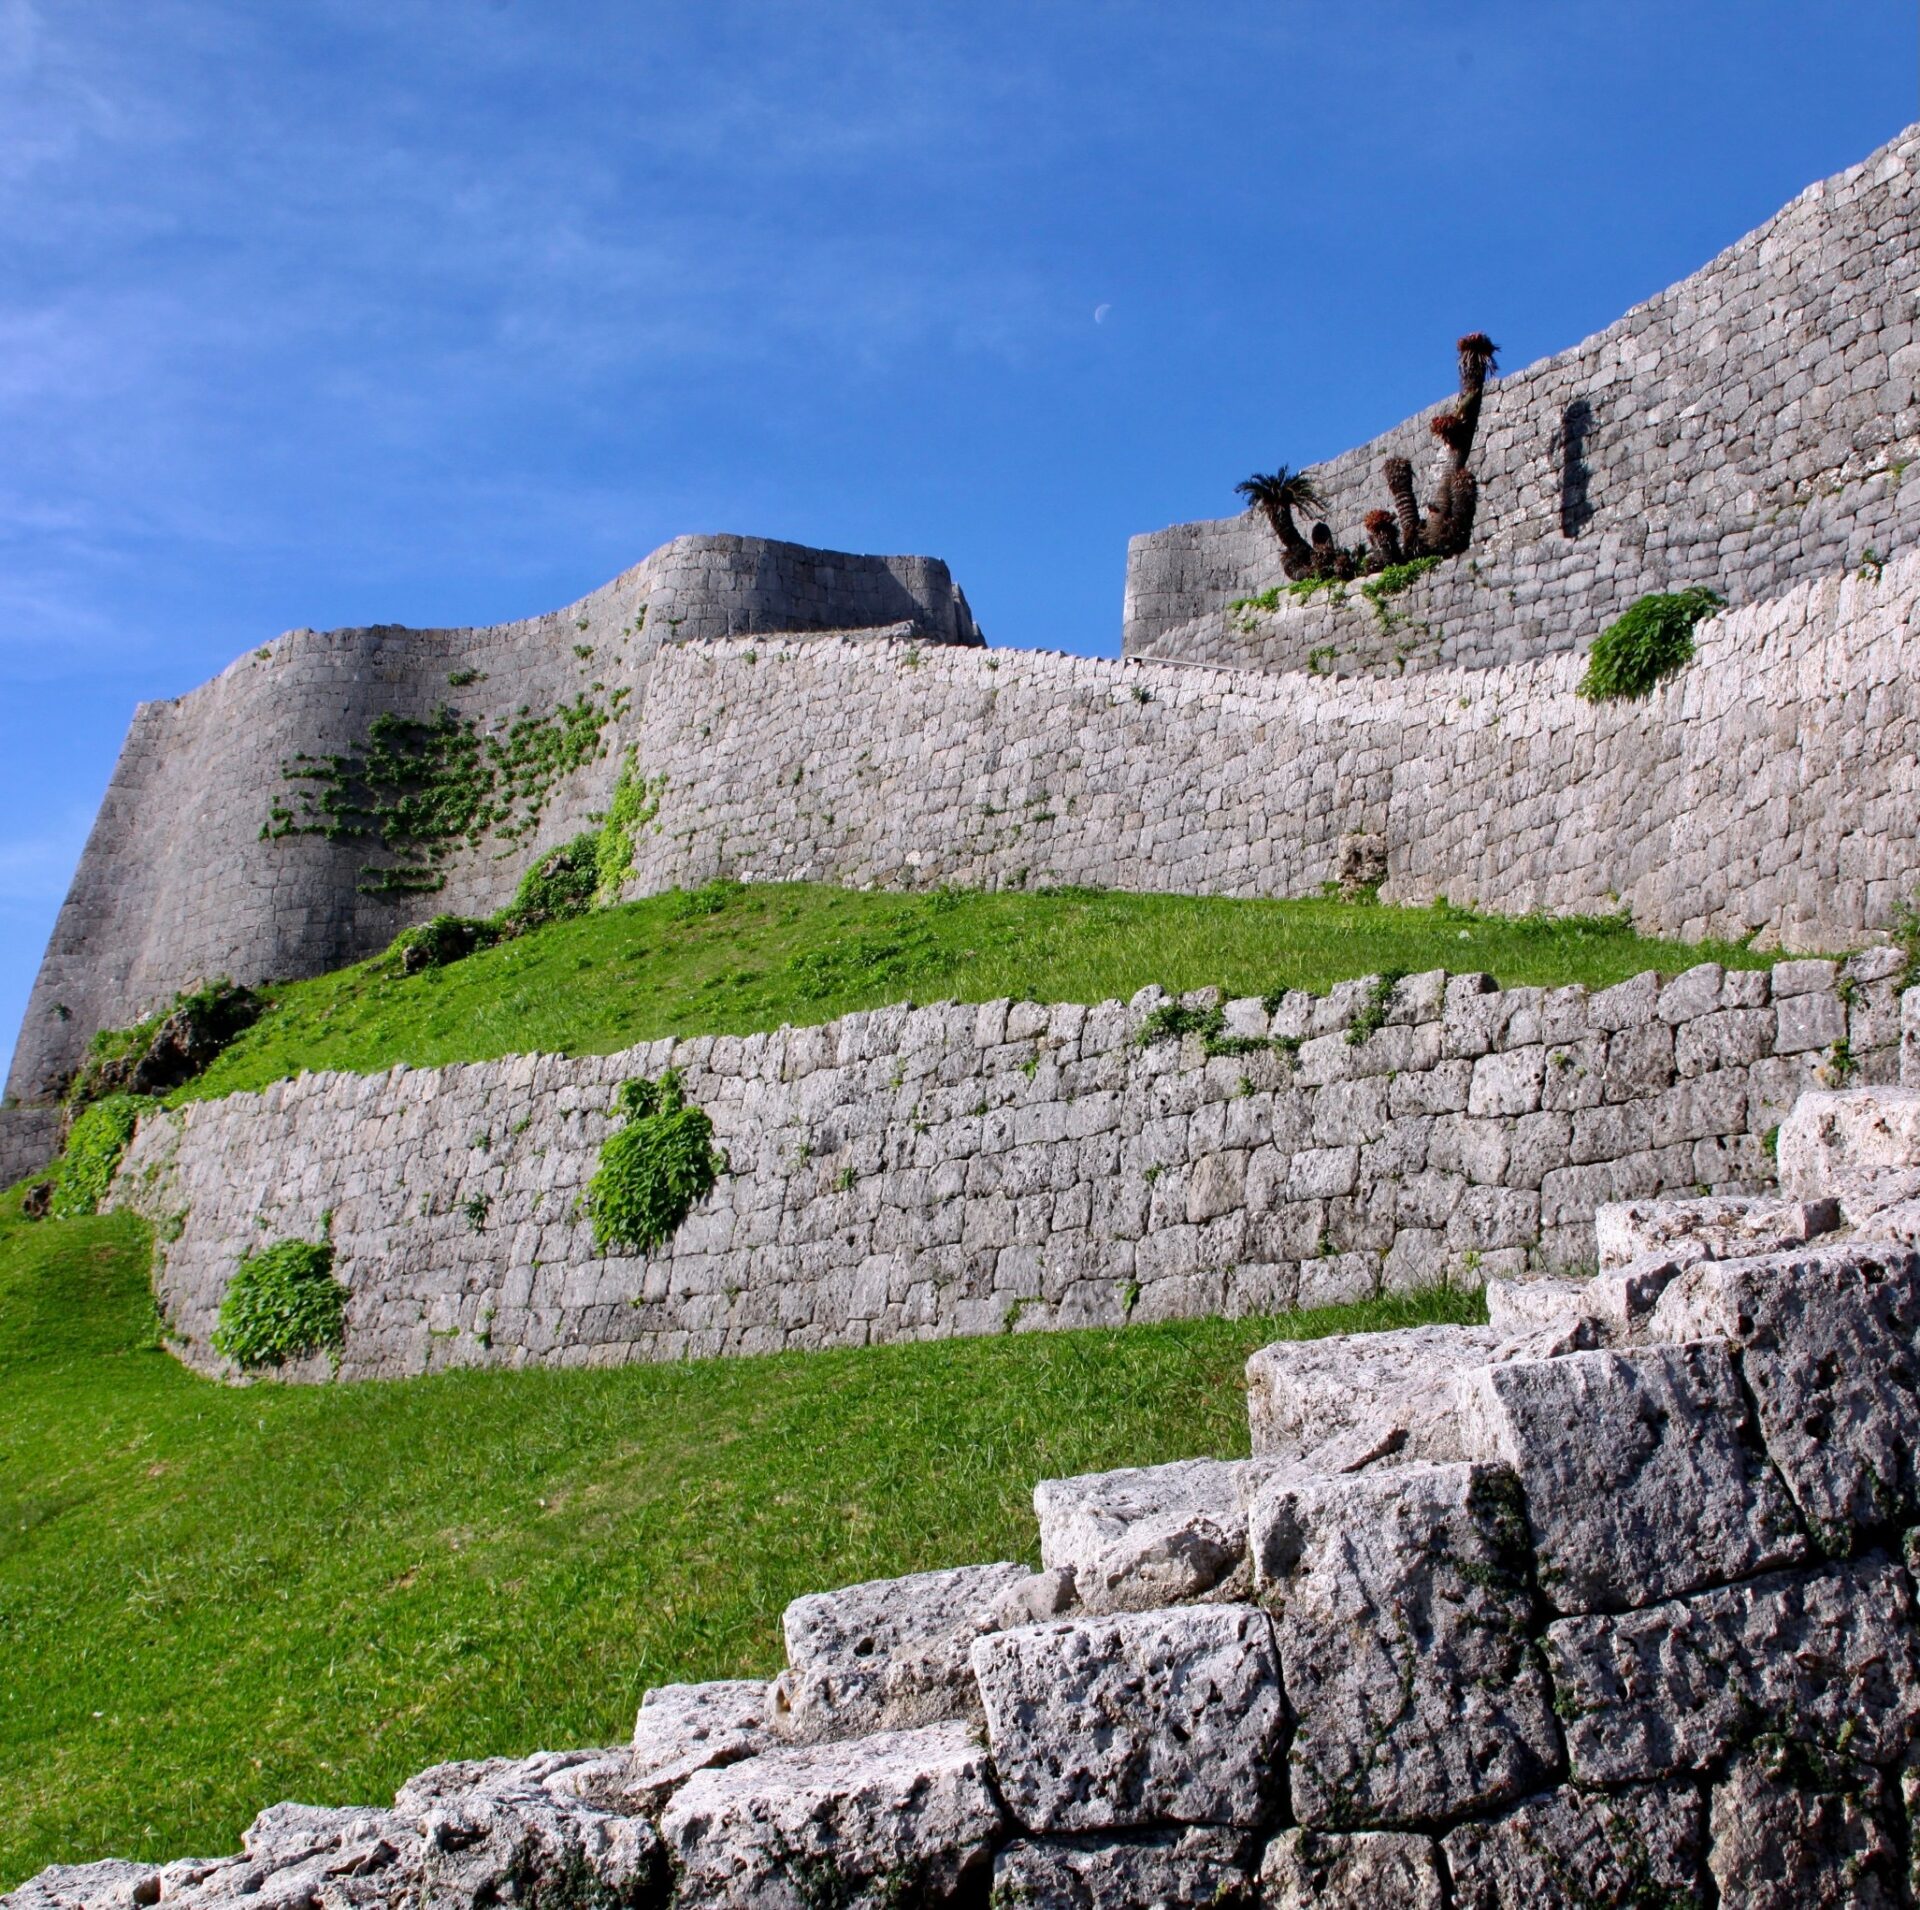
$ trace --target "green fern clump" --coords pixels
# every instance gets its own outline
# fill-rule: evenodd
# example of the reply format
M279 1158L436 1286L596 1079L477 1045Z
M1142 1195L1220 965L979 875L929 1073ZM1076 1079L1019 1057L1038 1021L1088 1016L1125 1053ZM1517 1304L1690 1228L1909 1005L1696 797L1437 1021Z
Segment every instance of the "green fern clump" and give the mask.
M630 750L619 773L608 812L595 843L596 899L603 904L616 903L632 870L638 832L656 818L666 778L650 779L638 773L635 755Z
M244 1368L254 1369L317 1351L337 1351L343 1343L346 1290L332 1276L333 1250L330 1244L288 1239L244 1257L222 1300L212 1342L215 1351Z
M598 1252L650 1253L673 1235L690 1211L714 1186L726 1163L712 1144L712 1122L704 1111L686 1103L678 1071L669 1069L655 1082L631 1080L621 1086L615 1110L627 1119L601 1146L599 1167L589 1185L586 1202Z
M1724 606L1724 599L1709 588L1697 587L1678 592L1650 594L1639 599L1596 638L1576 694L1589 701L1641 698L1685 665L1694 654L1693 629L1698 622Z
M159 1104L151 1097L117 1093L92 1102L74 1117L63 1152L54 1169L56 1188L50 1205L53 1218L70 1219L93 1215L106 1195L142 1112Z

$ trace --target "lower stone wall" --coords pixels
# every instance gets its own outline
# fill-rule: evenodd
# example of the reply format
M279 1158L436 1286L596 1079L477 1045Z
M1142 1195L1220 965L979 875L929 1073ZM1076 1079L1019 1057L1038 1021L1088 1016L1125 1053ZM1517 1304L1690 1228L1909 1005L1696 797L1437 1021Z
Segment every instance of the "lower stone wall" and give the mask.
M1899 957L1878 949L1848 963L1787 962L1768 973L1699 966L1669 983L1650 973L1607 990L1512 988L1437 971L1398 983L1224 1004L1211 1055L1198 1035L1140 1042L1158 990L1127 1003L904 1006L765 1035L665 1040L601 1057L527 1056L445 1070L311 1076L143 1121L114 1196L157 1223L159 1300L185 1359L210 1371L216 1310L243 1253L282 1238L330 1236L349 1296L341 1377L399 1376L456 1364L599 1364L1266 1311L1590 1259L1595 1206L1670 1190L1748 1191L1772 1182L1766 1138L1803 1090L1841 1080L1890 1081L1899 1074ZM599 1257L579 1204L608 1132L617 1083L673 1067L712 1122L730 1172L650 1258ZM321 1380L333 1369L318 1356L288 1376Z
M42 1169L59 1148L62 1111L56 1107L0 1108L0 1191Z

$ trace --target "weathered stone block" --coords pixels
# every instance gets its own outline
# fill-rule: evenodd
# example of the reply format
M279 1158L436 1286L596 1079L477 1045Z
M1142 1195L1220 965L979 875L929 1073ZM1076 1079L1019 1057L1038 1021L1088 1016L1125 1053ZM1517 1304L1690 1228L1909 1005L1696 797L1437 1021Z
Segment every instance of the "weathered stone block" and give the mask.
M1807 1548L1788 1491L1756 1445L1729 1349L1708 1342L1630 1352L1601 1351L1484 1367L1463 1384L1466 1438L1473 1456L1508 1464L1522 1481L1542 1591L1560 1613L1625 1609L1793 1561Z
M1560 1747L1545 1668L1528 1634L1534 1599L1516 1481L1497 1467L1422 1464L1339 1479L1282 1479L1264 1489L1253 1513L1252 1544L1259 1593L1273 1610L1287 1695L1298 1718L1289 1758L1292 1809L1302 1824L1330 1829L1420 1825L1484 1808L1550 1782L1560 1769Z
M1284 1709L1277 1656L1267 1615L1247 1606L1215 1606L1060 1621L982 1637L973 1646L972 1662L982 1695L1000 1790L1014 1816L1031 1832L1074 1832L1163 1823L1205 1823L1253 1827L1265 1820L1277 1798Z
M1610 1269L1655 1255L1723 1259L1747 1257L1801 1244L1839 1225L1839 1205L1831 1199L1796 1201L1760 1196L1721 1196L1708 1198L1668 1198L1605 1204L1595 1211L1595 1235L1600 1268Z
M1091 1614L1147 1610L1204 1597L1244 1597L1251 1586L1246 1561L1247 1508L1255 1490L1275 1470L1273 1462L1193 1460L1040 1482L1032 1494L1046 1568L1070 1571L1080 1601Z
M1259 1903L1263 1910L1390 1910L1444 1910L1447 1900L1441 1876L1437 1846L1430 1837L1399 1832L1363 1832L1340 1834L1297 1828L1283 1832L1268 1844L1259 1872Z
M942 1900L969 1878L983 1875L1004 1823L990 1780L988 1758L970 1726L950 1723L904 1732L884 1732L843 1744L776 1750L721 1769L699 1772L679 1791L662 1816L661 1832L679 1874L677 1905L732 1910L811 1910L829 1890L835 1903L875 1910L905 1901Z
M1359 1427L1387 1419L1406 1433L1400 1449L1406 1459L1453 1459L1463 1456L1453 1380L1493 1357L1504 1337L1492 1329L1433 1327L1275 1343L1255 1352L1247 1362L1248 1407L1254 1453L1266 1457L1301 1458L1329 1440Z
M1620 1615L1564 1619L1548 1628L1547 1647L1575 1780L1609 1785L1708 1768L1727 1751L1766 1731L1883 1765L1901 1757L1920 1722L1920 1647L1914 1638L1914 1601L1904 1572L1881 1555L1851 1564L1773 1575Z
M621 1784L622 1806L642 1815L655 1815L678 1786L699 1769L735 1762L771 1747L776 1741L768 1722L770 1695L765 1679L665 1686L645 1692L636 1721L631 1758Z
M770 1722L779 1735L798 1742L815 1742L980 1715L967 1655L997 1599L1032 1575L1026 1566L1005 1563L911 1575L798 1598L787 1607L783 1622L789 1665L771 1689Z
M1650 1338L1691 1339L1710 1335L1736 1342L1766 1447L1807 1520L1829 1550L1848 1550L1853 1530L1920 1515L1920 1253L1892 1242L1857 1241L1810 1247L1800 1253L1696 1265L1667 1287L1648 1327Z
M1499 1818L1455 1827L1443 1840L1456 1910L1598 1910L1601 1906L1688 1905L1702 1902L1706 1848L1706 1804L1695 1789L1689 1786L1637 1786L1607 1795L1564 1787L1530 1799Z
M1723 1910L1891 1910L1903 1901L1898 1844L1892 1832L1892 1785L1871 1767L1824 1756L1811 1758L1779 1743L1742 1757L1712 1790L1710 1866Z
M1186 1828L1127 1838L1077 1837L1019 1839L1003 1848L992 1868L995 1905L1034 1906L1036 1910L1117 1910L1118 1906L1232 1905L1246 1902L1253 1875L1253 1840L1247 1832L1215 1828Z
M1920 1086L1905 1088L1877 1087L1801 1093L1780 1128L1775 1147L1782 1192L1793 1198L1812 1199L1839 1194L1847 1178L1865 1171L1920 1166Z

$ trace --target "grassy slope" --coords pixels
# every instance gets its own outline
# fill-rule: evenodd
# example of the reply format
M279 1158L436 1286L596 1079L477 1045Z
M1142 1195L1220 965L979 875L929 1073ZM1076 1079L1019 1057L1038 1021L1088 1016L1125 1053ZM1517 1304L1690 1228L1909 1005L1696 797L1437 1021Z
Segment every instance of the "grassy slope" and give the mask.
M127 1218L26 1224L14 1196L0 1201L0 1890L48 1861L231 1850L256 1808L289 1795L323 1803L378 1799L432 1760L622 1739L645 1684L776 1669L779 1613L791 1595L862 1578L1036 1551L1028 1494L1038 1476L1247 1448L1239 1374L1247 1351L1278 1334L1477 1316L1477 1300L1453 1294L1271 1321L1211 1322L597 1372L458 1374L404 1384L227 1390L193 1378L155 1347L143 1232Z
M898 895L795 884L709 890L654 898L551 927L443 970L401 980L376 963L278 989L275 1009L187 1092L206 1097L254 1087L307 1068L362 1070L489 1058L514 1051L606 1052L667 1033L745 1032L817 1021L902 998L1089 1000L1128 996L1152 981L1180 991L1217 983L1233 994L1265 994L1282 987L1323 991L1337 981L1382 970L1487 969L1505 983L1611 983L1651 967L1674 972L1705 959L1761 967L1769 957L1733 948L1646 941L1613 921L1486 918L1442 908L1401 908L1329 901L1265 902L1087 892Z

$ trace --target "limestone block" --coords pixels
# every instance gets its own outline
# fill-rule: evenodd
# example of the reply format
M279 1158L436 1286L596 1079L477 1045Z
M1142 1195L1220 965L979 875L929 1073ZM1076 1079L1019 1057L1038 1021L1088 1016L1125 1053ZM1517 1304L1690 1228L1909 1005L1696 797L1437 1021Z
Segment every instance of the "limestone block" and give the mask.
M1642 1339L1660 1296L1690 1261L1657 1253L1594 1276L1536 1275L1488 1281L1487 1298L1490 1326L1517 1342L1532 1338L1540 1356L1631 1344Z
M1765 1445L1809 1524L1832 1550L1848 1550L1852 1530L1920 1516L1920 1252L1891 1242L1854 1241L1812 1246L1799 1253L1695 1265L1667 1288L1647 1329L1651 1338L1690 1339L1711 1335L1736 1342Z
M1070 1573L1079 1601L1089 1613L1141 1611L1201 1598L1245 1598L1251 1582L1246 1563L1247 1508L1260 1484L1276 1470L1274 1462L1192 1460L1040 1482L1032 1494L1045 1567Z
M49 1866L16 1887L3 1898L9 1910L134 1910L142 1900L152 1901L161 1876L157 1865L118 1859L106 1859L83 1864Z
M979 1715L967 1654L998 1599L1033 1576L1024 1565L1004 1563L917 1574L803 1596L788 1604L783 1621L789 1663L770 1693L770 1724L782 1737L798 1742L816 1742Z
M776 1741L768 1722L769 1688L765 1680L672 1685L648 1690L643 1696L634 1731L631 1758L620 1787L625 1807L641 1815L655 1816L676 1787L699 1769L735 1762L770 1748Z
M1421 1464L1338 1479L1281 1479L1256 1500L1251 1538L1259 1593L1273 1611L1286 1692L1298 1720L1289 1756L1290 1804L1301 1823L1322 1828L1411 1827L1464 1814L1526 1793L1557 1776L1562 1758L1545 1667L1528 1635L1534 1600L1516 1482L1497 1466Z
M1259 1870L1259 1902L1263 1910L1422 1910L1444 1910L1447 1899L1441 1879L1437 1847L1431 1837L1395 1832L1333 1833L1297 1828L1283 1832L1269 1842Z
M1597 1906L1684 1905L1701 1902L1707 1844L1705 1803L1693 1786L1636 1786L1609 1794L1563 1787L1530 1799L1498 1818L1456 1827L1443 1840L1456 1910L1597 1910Z
M1761 1730L1882 1765L1900 1758L1920 1723L1920 1650L1913 1633L1914 1603L1904 1572L1877 1553L1855 1563L1765 1577L1624 1614L1560 1620L1548 1628L1547 1646L1575 1780L1589 1784L1613 1784L1706 1768Z
M1848 1176L1879 1169L1920 1167L1920 1088L1871 1087L1802 1093L1780 1126L1775 1149L1781 1189L1790 1198L1810 1200L1839 1194Z
M1406 1433L1399 1450L1405 1459L1451 1459L1463 1456L1453 1379L1493 1358L1504 1337L1490 1328L1428 1327L1372 1334L1333 1336L1317 1340L1276 1342L1253 1353L1247 1363L1248 1408L1254 1454L1273 1458L1301 1458L1337 1436L1386 1419Z
M1892 1787L1880 1772L1844 1759L1797 1757L1791 1747L1774 1744L1741 1758L1712 1790L1709 1866L1724 1910L1891 1910L1903 1901L1898 1846L1891 1827Z
M811 1910L828 1891L836 1904L873 1910L903 1902L944 1900L969 1878L983 1877L1004 1821L993 1791L986 1754L970 1725L951 1722L908 1731L884 1732L843 1744L783 1749L694 1776L676 1795L661 1819L661 1833L678 1871L677 1905L730 1910Z
M1713 1259L1742 1258L1800 1244L1839 1225L1839 1204L1830 1198L1799 1201L1757 1196L1722 1196L1707 1198L1666 1198L1606 1204L1596 1209L1594 1226L1599 1266L1608 1270L1651 1256L1696 1254Z
M1463 1383L1465 1436L1472 1456L1507 1464L1520 1477L1544 1595L1563 1614L1625 1609L1794 1561L1807 1550L1787 1489L1757 1447L1729 1349L1712 1342L1623 1352L1600 1351L1483 1367Z
M397 1794L392 1812L418 1839L418 1895L427 1902L460 1906L488 1906L512 1890L538 1896L542 1887L557 1891L584 1865L589 1888L607 1892L616 1900L642 1900L664 1880L661 1842L647 1819L611 1812L586 1798L615 1783L625 1758L594 1751L444 1764L414 1776Z
M1276 1800L1285 1706L1270 1623L1263 1611L1225 1605L1057 1621L982 1637L973 1646L972 1663L982 1696L1000 1791L1013 1815L1031 1832L1077 1832L1163 1823L1206 1823L1253 1828L1265 1820Z
M1047 1910L1116 1910L1120 1906L1232 1905L1244 1902L1253 1877L1253 1840L1246 1832L1216 1828L1185 1828L1126 1838L1094 1837L1020 1838L1003 1848L993 1866L993 1903Z
M1781 997L1776 978L1774 1011L1776 1019L1775 1053L1783 1055L1825 1050L1848 1035L1846 1006L1832 993L1805 993Z

